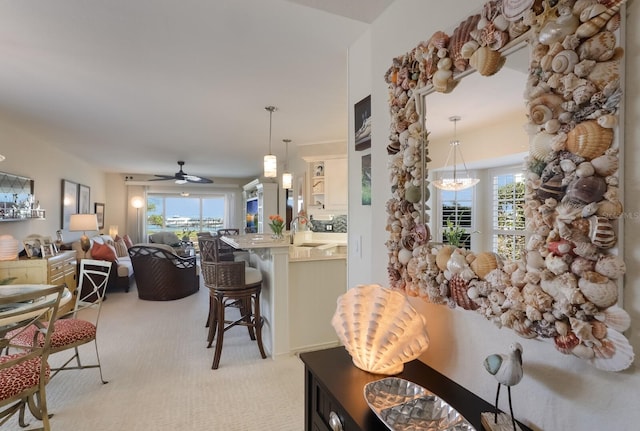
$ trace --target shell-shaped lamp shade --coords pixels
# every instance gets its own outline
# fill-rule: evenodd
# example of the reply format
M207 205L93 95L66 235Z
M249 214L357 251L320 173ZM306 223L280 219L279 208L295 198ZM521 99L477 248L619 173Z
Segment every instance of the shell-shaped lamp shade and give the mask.
M399 373L403 370L405 362L415 359L428 348L429 340L424 317L413 308L404 293L375 285L361 285L350 289L338 298L336 311L332 319L332 324L340 340L351 356L355 366L361 369L375 374L392 375Z

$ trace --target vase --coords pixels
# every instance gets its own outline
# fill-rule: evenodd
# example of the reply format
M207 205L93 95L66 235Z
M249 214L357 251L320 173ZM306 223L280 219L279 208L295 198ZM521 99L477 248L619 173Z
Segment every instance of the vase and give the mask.
M280 240L284 239L284 236L282 232L273 232L271 236L272 239L276 240Z

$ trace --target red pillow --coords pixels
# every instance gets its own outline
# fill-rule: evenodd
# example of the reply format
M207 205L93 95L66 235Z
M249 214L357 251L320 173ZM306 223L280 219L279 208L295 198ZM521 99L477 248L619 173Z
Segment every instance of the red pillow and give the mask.
M93 259L109 261L113 262L117 262L117 256L115 248L113 246L106 244L101 244L95 241L91 251L91 255Z
M123 239L127 247L127 248L131 248L133 245L133 243L131 239L128 234L125 234L122 239Z

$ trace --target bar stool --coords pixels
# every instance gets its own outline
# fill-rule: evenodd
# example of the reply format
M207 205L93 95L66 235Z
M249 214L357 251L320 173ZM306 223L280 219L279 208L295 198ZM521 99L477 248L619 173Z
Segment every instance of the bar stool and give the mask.
M260 313L260 296L262 284L262 278L260 270L246 266L246 261L232 262L228 261L208 262L202 261L201 265L205 286L210 289L211 307L209 315L208 348L210 348L215 340L215 349L212 369L217 369L220 362L225 331L237 325L246 326L251 340L256 340L262 359L266 358L262 340L262 328L264 320ZM234 303L240 311L240 317L236 320L229 320L225 314L225 310Z

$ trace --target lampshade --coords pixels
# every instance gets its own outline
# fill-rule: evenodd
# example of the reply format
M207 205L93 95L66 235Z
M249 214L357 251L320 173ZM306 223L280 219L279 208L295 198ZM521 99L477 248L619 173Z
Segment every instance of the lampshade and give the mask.
M289 172L284 172L282 176L282 185L283 189L290 189L292 188L292 184L293 178L291 173Z
M69 231L80 231L84 232L89 231L98 231L98 223L96 214L73 214L70 218L70 224Z
M285 158L284 171L282 175L282 185L283 189L292 189L292 174L288 170L288 144L292 141L289 139L282 139L285 144Z
M277 159L275 155L271 154L272 125L272 114L277 108L273 106L266 106L265 110L269 111L269 153L264 156L264 178L277 178Z
M479 179L470 177L460 148L460 143L456 137L456 123L462 119L458 116L453 116L448 119L454 123L454 138L450 144L450 149L445 163L445 167L447 166L452 155L453 155L453 177L443 177L432 181L432 184L439 189L449 191L459 191L476 185L479 181ZM457 166L457 159L458 153L463 164L465 173L463 177L458 177Z
M98 223L96 214L73 214L70 218L70 224L69 231L82 231L83 233L80 239L80 243L82 250L86 253L91 246L90 240L86 234L86 231L98 231Z
M144 205L144 201L142 197L138 196L134 196L133 198L132 196L131 203L132 207L139 209L143 207Z

